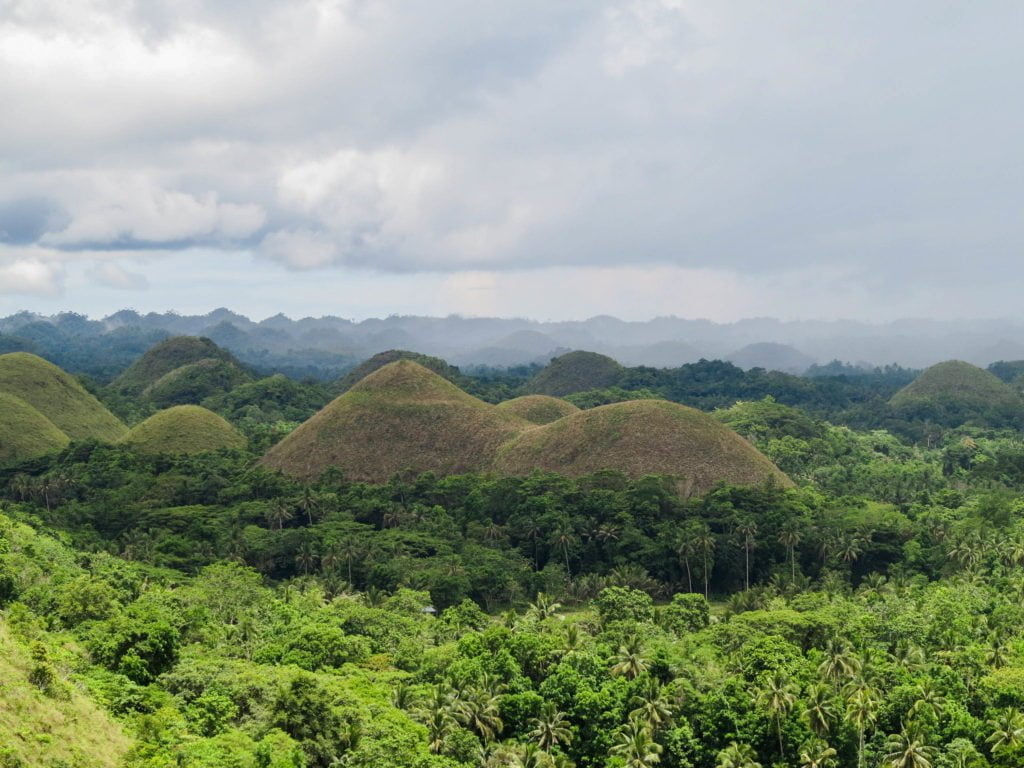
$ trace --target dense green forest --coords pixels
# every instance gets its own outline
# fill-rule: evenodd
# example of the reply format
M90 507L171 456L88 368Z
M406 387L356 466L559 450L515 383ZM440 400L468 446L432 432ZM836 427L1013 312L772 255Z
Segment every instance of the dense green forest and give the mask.
M953 392L936 373L912 390L913 373L898 369L797 377L706 361L677 369L629 369L566 397L582 409L627 399L663 397L700 408L756 445L794 484L718 485L705 494L684 493L674 478L609 470L573 477L537 472L523 476L399 472L383 483L354 482L335 470L303 481L266 468L259 457L350 384L232 375L205 365L169 379L163 369L89 388L138 433L172 390L220 415L233 436L221 450L141 450L136 440L78 439L0 466L0 766L291 768L330 766L668 768L977 768L1024 765L1024 456L1012 365L958 372ZM439 373L489 403L538 390L536 370L474 376L443 368ZM1003 400L963 398L975 384Z

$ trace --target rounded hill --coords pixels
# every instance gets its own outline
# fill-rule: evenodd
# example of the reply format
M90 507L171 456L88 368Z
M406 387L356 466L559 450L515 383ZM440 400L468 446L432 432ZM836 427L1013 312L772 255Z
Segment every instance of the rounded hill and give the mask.
M394 349L378 353L361 363L338 380L332 389L336 392L343 393L348 391L359 382L372 373L390 364L400 360L407 360L415 362L425 368L454 383L459 382L461 377L459 369L438 358L406 350Z
M533 424L467 394L441 376L412 360L397 360L368 375L277 444L265 456L261 463L299 477L316 477L329 468L338 468L349 481L383 482L400 470L454 474L488 469L501 445Z
M501 402L496 406L500 409L510 412L531 423L540 425L547 424L568 415L578 412L579 408L566 400L545 395L528 395Z
M73 440L96 439L106 441L115 441L124 435L127 429L103 404L81 386L76 379L55 365L37 356L23 352L0 355L0 392L18 397L40 413L69 438Z
M201 360L178 367L165 374L142 392L142 397L158 407L163 408L184 404L197 404L206 398L228 392L237 386L250 380L250 376L237 365L232 362L215 358L206 358Z
M243 448L247 441L235 428L220 416L204 408L193 405L180 405L158 412L133 428L121 441L142 453L151 454L192 454L229 448Z
M996 425L1019 423L1024 417L1024 401L1010 386L992 373L966 362L954 360L934 365L924 371L913 381L894 395L888 402L904 418L926 419L950 426L956 426L974 420Z
M500 451L495 466L502 474L525 475L536 469L576 476L613 468L633 477L649 474L677 476L681 490L687 494L703 493L721 482L742 485L756 485L771 480L789 486L790 480L747 441L709 415L688 407L662 400L643 400L617 403L586 410L523 433Z
M609 357L597 353L585 351L573 351L555 358L529 381L525 388L528 393L561 397L569 394L611 387L620 382L624 369L616 361Z
M237 362L233 356L206 337L178 336L164 340L151 348L124 371L113 381L111 386L115 391L127 395L139 395L148 387L155 385L162 377L183 366L211 359L223 361L238 366Z
M69 438L42 414L22 399L9 394L0 393L0 465L27 460L59 451L69 443Z

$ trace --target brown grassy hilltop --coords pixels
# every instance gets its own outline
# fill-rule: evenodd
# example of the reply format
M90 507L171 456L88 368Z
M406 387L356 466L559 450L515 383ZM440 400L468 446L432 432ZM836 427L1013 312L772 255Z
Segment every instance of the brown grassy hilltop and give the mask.
M383 481L402 470L455 474L489 469L500 446L532 424L467 394L441 376L410 360L397 360L378 369L355 384L269 451L262 461L267 466L301 477L315 477L330 467L336 467L351 481Z
M494 466L502 474L525 475L537 468L571 476L578 476L605 469L617 469L635 477L646 474L661 474L678 476L683 491L689 494L705 492L720 482L744 485L760 484L770 479L785 485L791 484L787 477L746 440L708 414L679 404L658 400L644 400L617 403L579 412L521 434L502 449Z
M504 401L498 404L498 408L517 415L529 422L540 425L547 424L565 416L578 412L579 408L566 400L545 395L528 395Z
M136 426L124 437L123 442L131 446L141 453L154 454L192 454L229 448L243 448L247 440L230 424L220 416L204 408L193 405L181 405L160 411Z
M23 400L15 396L0 392L0 466L30 459L59 451L69 444L69 438L43 415Z

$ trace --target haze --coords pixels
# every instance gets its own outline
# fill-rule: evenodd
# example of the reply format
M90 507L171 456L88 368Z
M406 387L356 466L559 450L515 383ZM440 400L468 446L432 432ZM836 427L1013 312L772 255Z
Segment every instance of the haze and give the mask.
M665 0L622 2L278 2L0 0L0 313L73 310L99 316L124 308L202 313L223 305L251 316L491 315L563 320L607 313L631 320L670 315L727 321L754 316L880 321L904 317L1019 317L1024 179L1020 135L1024 120L1024 6L1012 2L699 3Z

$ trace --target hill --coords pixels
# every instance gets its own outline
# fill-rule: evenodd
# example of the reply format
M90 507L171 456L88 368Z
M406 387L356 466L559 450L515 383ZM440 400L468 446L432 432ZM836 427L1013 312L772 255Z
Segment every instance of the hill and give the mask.
M130 743L119 724L79 691L78 687L61 683L67 694L59 696L49 695L29 680L34 665L28 648L16 640L4 621L0 618L0 678L3 682L3 693L0 697L0 766L73 766L84 768L113 768L119 764Z
M729 354L726 359L743 369L761 368L800 375L817 362L814 358L789 345L769 342L761 342L748 345Z
M683 491L689 494L704 492L721 482L743 485L759 484L771 479L787 486L791 482L772 463L744 439L709 415L691 408L666 401L642 400L607 405L580 412L523 433L500 451L495 466L500 473L523 476L536 469L577 476L606 469L617 469L633 477L649 474L664 474L678 477Z
M555 358L529 381L524 389L530 394L540 394L558 397L579 392L611 387L620 382L624 369L616 361L609 357L597 353L584 351L573 351Z
M992 373L965 362L955 360L939 363L925 370L913 381L894 395L888 402L902 417L934 421L947 426L956 426L971 421L978 421L994 426L1020 424L1024 417L1024 402L1011 386Z
M243 448L246 444L245 438L220 416L204 408L193 405L180 405L158 412L135 427L122 440L140 452L150 454L191 454L230 448Z
M364 361L337 381L332 390L338 393L345 393L360 381L372 373L394 362L401 360L411 360L444 378L456 384L461 384L462 375L458 368L452 366L442 359L410 351L398 349L381 352Z
M159 408L164 408L185 404L198 404L206 398L227 393L236 387L251 380L251 376L232 361L214 358L207 358L178 367L165 374L141 392L141 397Z
M69 443L69 438L44 416L26 402L12 395L0 393L0 465L31 459L61 450Z
M501 444L530 426L529 422L469 395L438 374L411 360L397 360L369 374L271 449L262 461L266 465L300 477L316 477L331 466L339 469L347 479L357 481L383 481L402 470L451 474L488 469Z
M46 360L25 352L16 352L0 356L0 392L20 398L35 409L72 440L96 439L114 442L125 434L126 428L106 407L84 389L73 377Z
M139 358L111 383L111 388L122 395L141 395L146 388L154 385L164 376L181 367L209 359L219 360L239 366L232 355L208 338L191 336L177 336L165 340L155 345Z
M501 402L496 407L514 414L534 424L542 425L579 411L576 406L565 400L545 395L528 395Z

